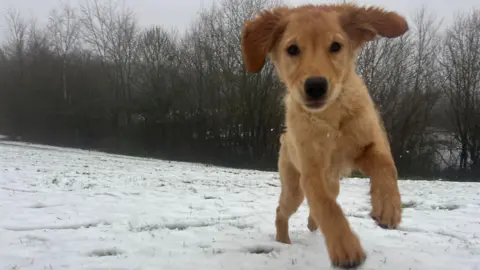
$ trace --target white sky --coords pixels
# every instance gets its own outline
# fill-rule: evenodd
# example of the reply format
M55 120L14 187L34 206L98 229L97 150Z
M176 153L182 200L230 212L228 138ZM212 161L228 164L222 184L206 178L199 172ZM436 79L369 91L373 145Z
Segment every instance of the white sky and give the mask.
M169 28L174 27L182 30L189 26L198 11L202 7L209 7L215 0L124 0L126 4L134 10L139 20L141 26L148 26L153 24L162 25ZM444 18L445 22L450 22L455 12L471 10L474 7L480 8L480 0L357 0L358 3L379 5L388 9L396 11L408 17L420 6L425 5L429 8L429 10L440 18ZM12 8L21 12L26 18L35 17L39 23L44 23L47 19L49 11L54 7L59 6L60 0L0 0L0 41L5 36L6 28L4 17L8 9ZM285 0L285 2L295 5L306 3L310 3L319 4L329 2L333 2L333 0ZM84 0L61 0L72 5L77 5Z

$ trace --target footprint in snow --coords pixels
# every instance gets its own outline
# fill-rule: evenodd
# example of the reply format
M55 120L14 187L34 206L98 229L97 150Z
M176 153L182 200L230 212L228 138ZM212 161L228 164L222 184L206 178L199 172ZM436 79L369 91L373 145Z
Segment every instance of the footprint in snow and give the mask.
M162 229L176 230L181 231L191 228L195 228L212 226L213 224L214 223L202 222L178 222L176 223L172 223L160 225L158 224L143 225L143 226L137 228L133 228L133 227L129 230L139 232L146 231L150 231Z
M456 210L460 208L460 206L455 204L448 204L444 205L433 205L430 207L434 210L444 210L451 211Z
M39 202L32 205L26 207L28 208L39 209L52 207L61 206L61 205L57 204L59 205L49 205Z
M268 254L273 252L274 251L279 251L274 247L266 245L256 245L254 246L247 247L243 250L245 251L252 254Z
M408 202L403 202L402 204L402 208L415 208L418 204L416 202L412 201L406 201Z
M115 256L122 255L124 252L116 248L108 248L106 249L97 249L92 251L88 253L88 256L93 257L100 257Z

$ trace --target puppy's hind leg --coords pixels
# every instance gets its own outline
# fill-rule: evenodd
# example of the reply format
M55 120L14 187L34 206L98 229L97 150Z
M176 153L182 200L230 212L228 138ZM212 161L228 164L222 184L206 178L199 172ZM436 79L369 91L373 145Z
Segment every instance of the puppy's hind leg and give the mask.
M278 206L276 210L276 240L283 243L292 244L289 235L289 218L293 215L304 200L304 195L301 189L299 180L300 178L300 174L289 161L284 152L285 148L280 151L279 165L279 169L281 184L281 192Z

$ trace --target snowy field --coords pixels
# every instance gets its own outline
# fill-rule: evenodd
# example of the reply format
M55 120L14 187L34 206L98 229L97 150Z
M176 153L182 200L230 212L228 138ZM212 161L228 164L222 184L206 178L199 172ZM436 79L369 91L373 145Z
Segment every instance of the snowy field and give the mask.
M308 207L304 204L291 219L292 246L274 242L274 218L279 192L278 174L244 170L237 170L210 166L127 157L92 152L2 141L0 145L0 269L158 269L162 270L227 269L331 269L323 237L320 232L310 233L307 228ZM399 230L389 231L378 228L368 216L369 211L368 182L363 179L348 179L343 182L339 200L354 230L359 236L368 255L367 261L360 269L417 269L480 270L480 184L418 181L400 181L404 205L403 223Z

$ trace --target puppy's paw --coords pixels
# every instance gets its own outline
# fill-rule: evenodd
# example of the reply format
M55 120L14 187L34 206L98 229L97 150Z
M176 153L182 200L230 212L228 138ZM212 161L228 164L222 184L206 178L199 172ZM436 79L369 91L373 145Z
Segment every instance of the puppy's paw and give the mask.
M277 241L284 244L291 244L291 241L289 236L284 234L277 233L276 236L276 241Z
M363 249L357 236L351 232L340 235L334 238L327 241L327 245L329 254L332 264L332 266L345 269L349 269L356 268L360 266L364 263L366 259L366 255Z
M402 209L401 201L400 196L398 193L391 195L379 193L374 193L376 194L372 194L372 209L371 216L381 228L386 229L393 229L397 228L401 221Z

